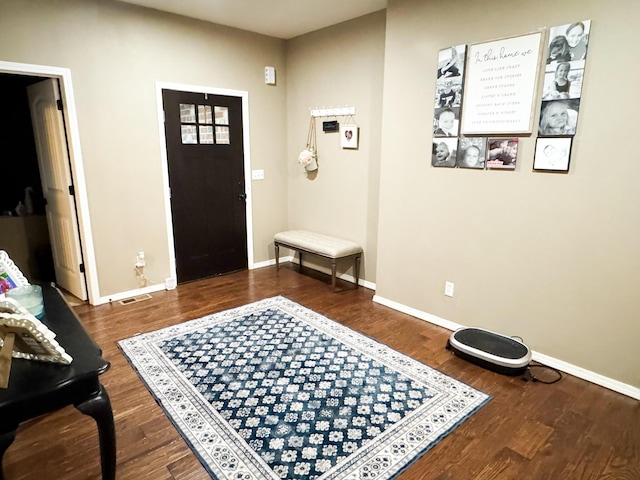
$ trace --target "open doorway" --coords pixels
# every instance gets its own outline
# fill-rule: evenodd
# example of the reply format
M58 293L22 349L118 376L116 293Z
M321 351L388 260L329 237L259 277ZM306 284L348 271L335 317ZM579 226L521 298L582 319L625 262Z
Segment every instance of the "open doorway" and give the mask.
M56 130L49 120L34 130L33 115L33 100L27 92L45 81L55 87L55 94L59 97L58 80L48 80L44 77L0 73L0 96L5 107L0 112L0 139L5 160L3 164L3 193L0 197L0 249L5 250L31 283L43 283L54 282L75 296L67 297L72 300L86 300L87 293L79 244L78 226L74 208L70 220L73 224L73 239L65 235L62 243L55 212L61 200L54 198L51 188L52 177L64 184L65 197L71 195L73 190L69 172L69 159L61 112L44 112L49 117L59 114L60 158L55 162L54 144L45 140L43 148L42 128L46 137ZM80 259L75 266L82 278L78 285L70 285L65 272L60 270L60 263L67 263L71 256L66 252L74 247L59 248L61 243L78 244L77 255ZM63 203L75 203L72 197L63 199ZM53 110L57 110L59 105L53 100ZM55 168L62 169L61 175Z
M0 142L3 160L2 162L3 192L0 196L0 250L5 250L20 269L31 282L55 282L55 275L49 235L46 221L44 200L27 94L27 86L42 81L42 77L25 76L0 73L0 101L3 107L0 111Z

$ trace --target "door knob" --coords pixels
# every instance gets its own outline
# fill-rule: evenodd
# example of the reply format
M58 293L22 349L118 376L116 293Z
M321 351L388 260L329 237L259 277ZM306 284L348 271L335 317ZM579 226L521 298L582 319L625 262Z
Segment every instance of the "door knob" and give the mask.
M239 199L242 200L246 200L247 196L246 193L240 193L239 195Z

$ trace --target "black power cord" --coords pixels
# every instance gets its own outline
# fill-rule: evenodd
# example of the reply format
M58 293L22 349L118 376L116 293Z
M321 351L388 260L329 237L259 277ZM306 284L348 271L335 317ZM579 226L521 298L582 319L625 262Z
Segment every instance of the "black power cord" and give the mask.
M537 363L531 363L528 365L523 377L523 381L528 381L537 382L545 384L552 384L557 382L562 379L562 373L558 370L548 366ZM550 381L543 380L535 376L532 371L533 368L538 368L544 370L549 370L554 372L558 377ZM513 339L517 339L519 342L524 344L524 340L519 336L514 335L510 337Z
M545 384L554 384L562 379L562 373L558 370L554 368L544 365L540 364L536 362L535 364L531 363L528 365L523 377L523 381L528 381L537 382ZM544 370L549 370L555 373L558 377L549 381L540 379L533 374L532 369L536 368Z

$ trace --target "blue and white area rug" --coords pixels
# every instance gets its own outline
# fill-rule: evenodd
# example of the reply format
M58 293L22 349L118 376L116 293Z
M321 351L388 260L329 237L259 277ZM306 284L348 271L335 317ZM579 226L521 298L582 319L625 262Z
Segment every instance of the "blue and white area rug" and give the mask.
M284 479L389 479L394 477L490 399L487 395L283 297L274 297L157 331L120 341L119 345L142 379L213 478L245 480Z

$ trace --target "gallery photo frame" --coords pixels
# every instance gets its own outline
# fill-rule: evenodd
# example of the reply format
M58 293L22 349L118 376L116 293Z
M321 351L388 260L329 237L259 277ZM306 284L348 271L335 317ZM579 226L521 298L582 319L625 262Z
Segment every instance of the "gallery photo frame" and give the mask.
M539 137L536 142L533 170L543 172L568 173L570 161L572 142L572 137Z
M479 169L481 170L485 168L486 153L487 147L487 137L463 137L458 140L458 145L456 161L456 167L462 168Z
M464 43L444 49L439 51L438 56L437 75L435 93L433 128L433 136L438 137L457 137L459 132L460 111L463 97L464 73L467 47Z
M542 30L526 34L473 44L469 45L466 72L465 87L461 127L461 133L468 136L489 135L522 135L532 133L534 108L538 79L542 60L543 34Z
M487 143L487 169L492 170L496 170L515 171L518 157L519 143L519 137L501 137L499 138L488 138Z
M445 138L433 138L432 145L432 167L447 167L452 168L456 166L458 139L454 137L449 137Z

